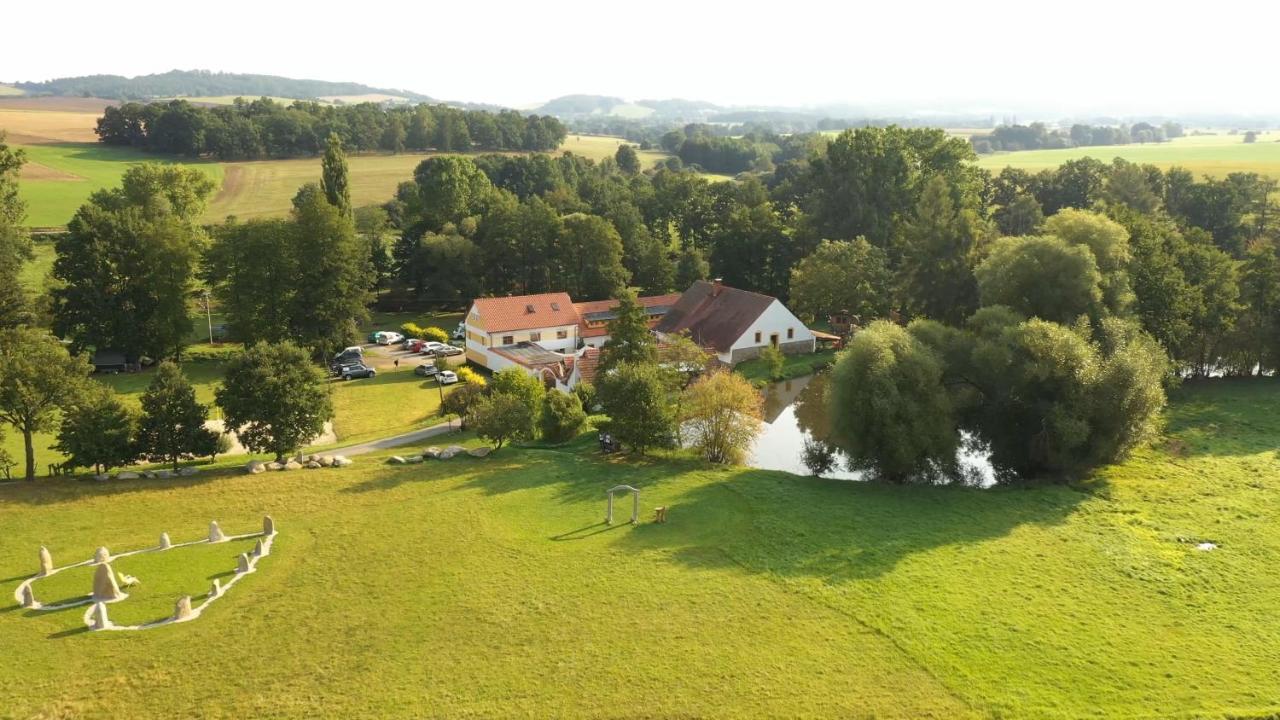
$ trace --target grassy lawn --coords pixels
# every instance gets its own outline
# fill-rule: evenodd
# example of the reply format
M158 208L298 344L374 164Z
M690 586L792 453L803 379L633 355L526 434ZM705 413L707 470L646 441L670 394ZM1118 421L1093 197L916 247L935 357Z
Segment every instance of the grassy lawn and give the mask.
M1191 171L1198 177L1202 175L1221 177L1233 172L1254 172L1280 178L1280 132L1260 133L1256 144L1243 143L1243 136L1226 134L1182 137L1166 143L1072 148L1060 150L1044 150L998 153L980 156L978 166L997 172L1007 166L1034 171L1056 167L1068 160L1090 156L1108 164L1117 157L1135 162L1152 164L1166 169L1176 165Z
M34 256L33 260L23 265L19 279L22 285L32 292L37 293L43 289L45 279L51 271L56 257L53 243L48 241L37 241L33 243Z
M836 350L821 350L813 353L792 355L786 355L782 371L783 379L790 379L813 373L817 369L833 363L836 354ZM763 361L757 358L740 363L733 369L755 384L767 383L771 380L768 374L768 370Z
M57 144L35 144L22 146L31 164L24 167L19 189L21 197L27 204L27 225L38 227L64 226L94 191L117 186L122 175L129 166L142 162L171 162L168 156L147 154L129 149L86 143L61 143ZM216 163L188 163L206 173L220 187L223 182L223 165Z
M6 529L0 540L0 646L6 649L7 682L0 684L0 715L169 717L191 715L301 717L397 716L674 717L1263 717L1280 710L1276 671L1280 489L1277 485L1280 381L1201 384L1178 392L1165 442L1078 485L983 490L870 485L743 469L717 469L680 457L642 461L599 457L587 436L565 450L505 449L488 458L392 467L363 456L351 469L251 476L233 473L178 480L95 484L64 480L0 486ZM199 535L215 517L230 531L254 527L263 513L273 514L283 535L263 567L195 622L141 633L79 633L80 612L34 614L12 608L11 590L36 567L36 548L46 543L59 563L88 557L98 545L124 549L152 544L162 529L181 539ZM139 618L166 613L177 593L226 560L215 556L193 571L137 567L145 585L160 587L144 609L112 608ZM670 506L670 523L603 526L604 489L619 482L640 487L645 519L656 505ZM1219 544L1213 553L1194 549L1201 539Z

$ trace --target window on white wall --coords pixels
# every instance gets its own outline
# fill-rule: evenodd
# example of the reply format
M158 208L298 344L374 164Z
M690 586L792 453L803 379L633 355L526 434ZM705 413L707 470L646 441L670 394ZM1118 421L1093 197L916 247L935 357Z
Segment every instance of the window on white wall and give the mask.
M760 344L762 340L762 336L761 332L756 332L754 335L754 344Z

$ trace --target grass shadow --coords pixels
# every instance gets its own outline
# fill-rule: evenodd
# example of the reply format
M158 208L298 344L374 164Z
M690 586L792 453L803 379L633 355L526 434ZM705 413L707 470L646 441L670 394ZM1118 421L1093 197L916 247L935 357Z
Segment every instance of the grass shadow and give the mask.
M553 541L565 541L585 539L589 537L621 528L629 524L625 522L616 523L612 525L609 525L602 521L578 529L548 538Z
M47 636L47 639L61 639L85 633L90 632L91 628L82 625L82 626L61 631L53 633Z
M1254 378L1218 378L1189 380L1169 394L1171 401L1167 415L1165 451L1177 456L1214 456L1233 457L1269 452L1280 452L1280 414L1274 410L1280 406L1280 377L1258 377Z
M615 540L630 550L660 550L676 563L703 568L737 567L748 572L824 578L832 582L877 577L890 571L906 558L941 547L974 544L1005 536L1022 525L1061 525L1091 494L1064 486L984 490L957 487L901 486L807 478L774 471L737 470L721 481L695 486L669 503L667 524L646 523Z
M165 492L199 486L217 480L223 473L223 467L216 470L204 470L194 475L152 479L140 478L133 480L112 480L108 482L96 482L89 479L66 476L51 478L41 478L37 483L26 483L10 488L0 488L0 501L33 506L43 506L82 502L87 497L105 497L158 491Z

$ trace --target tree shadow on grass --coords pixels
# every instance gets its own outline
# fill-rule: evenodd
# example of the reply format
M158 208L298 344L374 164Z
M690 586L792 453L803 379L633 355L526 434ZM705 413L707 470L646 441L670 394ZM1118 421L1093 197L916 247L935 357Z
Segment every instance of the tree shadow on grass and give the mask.
M92 629L87 626L81 625L81 626L53 633L47 636L47 639L61 639L89 632Z
M603 521L554 536L549 538L554 541L562 541L579 540L603 533L612 531L628 525L626 521L610 525Z
M219 479L225 472L221 469L212 471L202 470L199 474L181 477L127 480L112 480L108 482L97 482L89 479L72 477L41 478L31 483L23 483L0 490L0 503L8 502L34 506L43 506L82 502L89 497L97 498L158 491L167 492L202 485Z
M390 490L405 484L415 482L429 482L446 478L463 473L479 473L483 476L518 472L525 465L514 460L503 462L509 456L496 458L492 454L485 458L474 458L468 455L463 455L447 460L436 460L428 459L420 463L401 465L386 465L386 471L379 476L341 489L340 493L355 494ZM405 454L416 454L421 451L406 446Z
M667 524L642 524L614 541L628 550L663 550L673 561L697 568L735 567L748 572L824 578L831 582L878 577L914 554L946 546L973 544L1005 536L1021 525L1054 525L1063 523L1090 494L1063 485L983 490L959 487L897 486L806 478L775 471L739 470L722 481L698 484L669 503Z
M700 460L683 455L637 457L623 454L602 455L588 449L584 443L577 442L561 448L543 448L523 450L513 458L512 465L503 472L482 472L462 485L463 489L479 489L489 496L553 485L559 499L568 502L599 499L603 504L607 489L620 484L632 485L642 491L666 480L678 477L695 470L704 470L708 467Z
M1167 440L1159 447L1173 456L1206 456L1229 457L1280 451L1280 414L1275 411L1280 405L1280 378L1258 377L1254 378L1220 378L1189 380L1170 394L1170 406L1167 412Z

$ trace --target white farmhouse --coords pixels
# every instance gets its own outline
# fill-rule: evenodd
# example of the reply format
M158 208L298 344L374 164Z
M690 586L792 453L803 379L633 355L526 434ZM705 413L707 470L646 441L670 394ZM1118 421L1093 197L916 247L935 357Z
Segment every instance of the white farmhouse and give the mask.
M763 349L771 345L780 347L787 354L811 353L815 348L815 336L781 301L770 296L725 286L719 282L698 281L681 295L679 300L653 328L660 337L685 333L697 344L715 353L720 361L730 365L758 356Z

